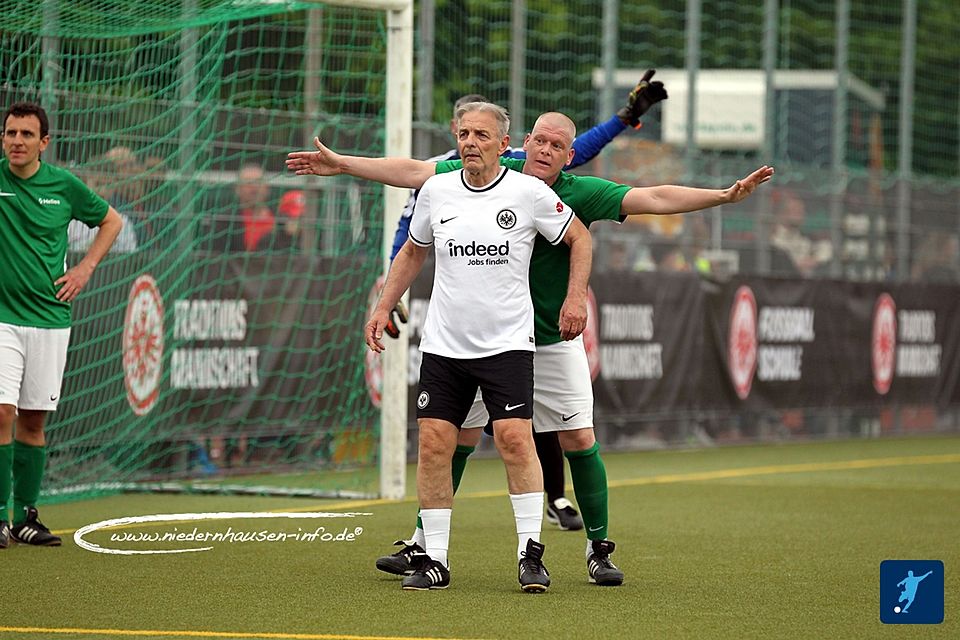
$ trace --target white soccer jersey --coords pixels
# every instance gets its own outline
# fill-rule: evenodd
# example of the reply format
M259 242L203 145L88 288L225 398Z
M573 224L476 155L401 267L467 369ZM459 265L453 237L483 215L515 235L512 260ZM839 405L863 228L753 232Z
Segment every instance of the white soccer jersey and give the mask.
M513 350L535 350L533 315L528 274L531 253L538 232L554 245L561 241L573 219L574 213L539 179L503 168L489 185L477 188L468 185L463 170L436 175L427 180L420 192L409 232L410 240L421 247L434 245L436 259L433 289L420 344L420 351L453 358L478 358Z

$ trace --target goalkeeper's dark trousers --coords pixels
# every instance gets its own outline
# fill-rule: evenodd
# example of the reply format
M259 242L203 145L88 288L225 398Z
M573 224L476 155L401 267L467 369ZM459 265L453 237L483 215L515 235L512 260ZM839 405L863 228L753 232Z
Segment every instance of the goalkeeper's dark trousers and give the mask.
M549 503L564 496L564 459L557 432L535 433L534 438L538 456L543 472L544 489Z

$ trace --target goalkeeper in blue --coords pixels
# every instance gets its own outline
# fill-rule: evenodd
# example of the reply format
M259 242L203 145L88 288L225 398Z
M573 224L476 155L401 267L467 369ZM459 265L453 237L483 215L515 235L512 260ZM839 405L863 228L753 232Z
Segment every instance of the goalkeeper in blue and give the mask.
M564 168L569 170L589 162L619 134L629 128L640 129L640 118L654 105L668 97L662 82L652 81L655 70L648 70L627 97L626 103L608 120L588 130L573 141L573 157ZM547 504L546 519L563 530L577 531L583 528L583 519L565 495L564 464L562 450L555 432L535 433L535 443L543 471ZM406 241L409 227L419 190L413 190L399 220L390 257L391 262ZM453 458L454 490L458 487L467 459L475 451L475 446L459 445ZM399 323L407 321L407 310L401 301L393 312L386 330L388 335L395 338L399 335ZM470 94L461 97L454 104L454 113L464 104L472 102L489 102L483 95ZM442 154L429 158L427 162L459 160L458 149L454 148ZM378 567L387 572L394 573L397 566L391 555L378 561ZM523 148L508 148L501 157L520 159L527 158ZM422 546L423 531L419 521L413 536L413 545L404 545L415 550L414 545ZM451 118L450 133L456 138L457 122Z

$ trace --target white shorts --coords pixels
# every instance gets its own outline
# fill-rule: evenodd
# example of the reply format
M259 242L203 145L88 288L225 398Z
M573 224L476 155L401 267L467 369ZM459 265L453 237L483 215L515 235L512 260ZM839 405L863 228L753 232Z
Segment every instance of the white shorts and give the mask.
M534 357L534 401L533 424L535 432L545 432L571 430L593 427L593 408L594 400L589 366L581 337L572 340L538 347ZM479 392L462 428L476 428L486 426L488 415Z
M0 323L0 404L15 405L18 409L54 411L58 406L70 335L70 328L55 329L24 327Z

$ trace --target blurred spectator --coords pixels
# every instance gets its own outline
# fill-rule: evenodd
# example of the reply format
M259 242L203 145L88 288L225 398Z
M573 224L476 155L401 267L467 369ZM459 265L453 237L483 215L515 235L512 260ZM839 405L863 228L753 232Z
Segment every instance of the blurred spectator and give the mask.
M875 279L879 281L892 282L898 280L896 246L896 239L892 234L888 234L884 239L880 249L879 258L879 263L876 270Z
M940 284L955 284L960 282L960 269L958 269L958 256L960 256L960 244L956 234L941 232L929 232L921 242L916 253L911 271L912 280Z
M594 253L596 256L601 257L604 261L602 270L606 272L617 273L625 273L633 271L633 261L631 257L631 250L626 240L619 238L608 240L608 245L606 250Z
M707 274L711 272L711 261L703 254L709 248L710 240L710 229L702 215L687 216L687 227L683 236L676 238L672 241L662 241L651 246L651 252L658 270L669 271L697 272Z
M109 194L100 194L114 206L119 213L124 214L133 224L129 226L135 234L137 243L142 246L153 236L155 231L152 226L148 213L143 206L146 187L144 180L145 167L130 148L123 146L110 148L103 156L101 166L103 172L108 176Z
M102 171L86 169L77 171L77 175L95 192L106 200L116 209L123 222L123 226L118 237L110 249L110 253L129 253L137 251L138 243L130 218L114 203L115 199L114 191L106 185L109 178ZM67 233L69 251L87 252L97 233L98 227L89 227L77 219L72 219L69 223Z
M166 225L163 216L171 216L170 193L165 193L166 181L166 170L163 159L155 156L146 156L142 163L142 171L139 183L141 196L133 213L139 213L141 218L137 223L138 238L142 244L158 236L163 232Z
M651 244L650 248L651 254L656 265L656 269L660 271L690 271L691 269L679 244L666 241L662 241Z
M292 190L283 194L280 200L277 211L279 224L272 236L266 236L262 239L258 248L271 249L278 251L285 251L296 250L299 244L301 225L301 217L305 211L306 199L303 190Z
M712 264L706 253L710 248L710 228L707 222L702 215L689 216L690 232L690 241L685 255L688 263L694 271L703 274L708 274L712 272Z
M237 199L239 217L242 227L241 250L256 251L260 245L261 241L268 242L270 236L274 231L276 225L275 216L267 204L269 200L269 187L264 178L263 170L258 165L248 164L240 168L235 192Z
M112 203L115 208L121 208L128 211L133 208L140 199L142 195L139 182L142 166L131 149L124 146L118 146L110 149L103 156L102 170L110 177Z
M781 188L773 192L772 199L774 214L774 225L770 238L771 246L783 252L789 257L794 273L784 272L782 261L774 254L771 260L771 272L775 275L800 275L806 277L812 276L819 267L829 262L832 256L832 250L829 241L815 241L806 235L803 229L806 218L806 207L804 201L791 190Z
M269 206L269 185L265 182L263 170L259 166L252 164L245 164L239 169L233 193L235 200L222 211L213 216L210 232L213 250L231 252L256 251L262 244L267 246L274 231L275 225L274 215Z
M78 220L72 219L68 226L69 251L86 252L92 243L99 227L88 227ZM123 222L122 230L110 249L110 253L131 253L137 251L138 243L130 220L124 213L118 213Z

